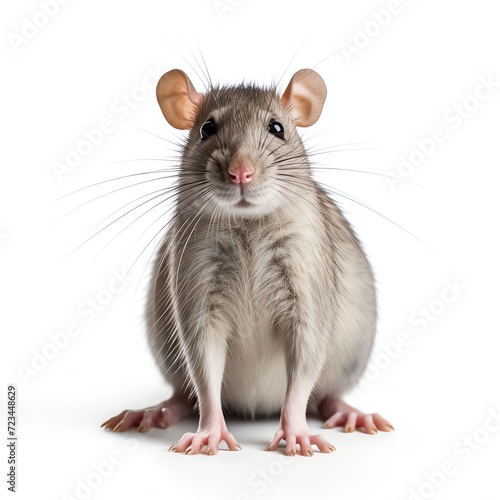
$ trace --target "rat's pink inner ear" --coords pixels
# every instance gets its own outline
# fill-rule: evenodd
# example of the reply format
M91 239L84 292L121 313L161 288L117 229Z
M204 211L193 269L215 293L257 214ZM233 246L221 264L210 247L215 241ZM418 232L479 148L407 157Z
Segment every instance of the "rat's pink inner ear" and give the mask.
M320 75L313 70L309 69L302 69L295 73L281 98L282 105L291 113L295 125L301 127L307 127L313 125L319 118L326 98L327 92L326 86Z
M156 92L158 102L164 116L170 125L178 129L188 129L193 125L203 101L203 95L196 91L188 76L182 70L174 69L164 74L160 79L157 85Z

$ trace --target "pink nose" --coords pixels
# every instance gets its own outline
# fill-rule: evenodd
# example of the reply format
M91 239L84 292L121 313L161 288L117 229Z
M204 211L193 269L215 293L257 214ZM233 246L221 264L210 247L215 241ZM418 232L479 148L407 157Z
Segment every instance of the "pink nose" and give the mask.
M254 176L255 170L248 162L244 161L237 161L229 167L228 171L231 182L238 184L245 184L251 182Z

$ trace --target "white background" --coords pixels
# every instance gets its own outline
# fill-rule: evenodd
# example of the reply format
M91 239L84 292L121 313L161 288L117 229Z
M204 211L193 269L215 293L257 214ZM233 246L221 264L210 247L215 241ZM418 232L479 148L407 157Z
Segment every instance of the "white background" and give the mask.
M500 87L498 12L491 1L367 1L349 2L234 0L189 2L75 0L51 9L51 18L43 14L42 1L11 2L3 8L2 25L0 239L3 405L5 412L8 383L17 385L18 457L17 498L59 499L78 498L275 499L320 496L345 499L498 499L498 462L500 419L498 317L498 198ZM166 125L154 98L154 83L163 72L178 66L186 71L200 90L204 81L194 73L201 61L198 45L215 82L278 81L283 74L282 89L296 70L312 66L325 78L329 93L322 119L304 134L312 150L352 149L314 157L324 166L366 172L318 171L323 182L360 203L336 197L359 233L376 272L380 302L380 322L376 350L366 378L346 400L367 411L377 411L391 420L397 432L373 436L321 429L321 422L310 419L311 430L322 433L337 447L337 453L285 461L283 454L262 451L276 429L277 420L228 423L244 450L192 457L167 452L169 445L197 426L194 420L144 435L132 433L128 438L98 429L101 422L123 409L150 405L168 397L169 390L155 367L145 341L142 312L148 261L154 250L155 235L168 218L161 206L145 214L149 204L111 225L80 247L89 231L127 203L164 185L164 181L144 183L135 189L126 186L155 176L139 176L86 189L63 199L58 198L105 179L166 167L165 159L176 155L174 143L183 135ZM130 272L121 293L94 315L88 312L91 297L106 303L113 275ZM69 171L57 174L53 165L65 163L69 148L79 148L87 155ZM6 491L7 447L2 470L2 491ZM415 140L426 144L428 154L419 153ZM407 182L391 183L387 176L404 177ZM95 465L113 458L114 465L104 468ZM73 327L79 328L72 337L60 333ZM106 133L91 135L104 122ZM85 145L85 134L92 136L95 144ZM405 169L400 166L404 158L414 163ZM103 223L132 208L132 203ZM348 43L351 47L325 60ZM493 82L489 92L481 81ZM442 143L430 143L434 133Z

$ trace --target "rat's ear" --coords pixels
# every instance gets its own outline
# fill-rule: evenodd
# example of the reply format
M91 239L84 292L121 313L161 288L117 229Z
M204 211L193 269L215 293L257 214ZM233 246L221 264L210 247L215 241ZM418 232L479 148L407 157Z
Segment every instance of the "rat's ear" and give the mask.
M193 125L203 101L203 95L196 91L188 76L181 70L175 69L166 73L160 78L156 89L157 99L163 114L169 124L178 129L188 129Z
M314 124L319 118L326 98L327 90L324 82L320 75L313 70L309 69L302 69L295 73L281 98L282 105L291 113L295 125L301 127L307 127Z

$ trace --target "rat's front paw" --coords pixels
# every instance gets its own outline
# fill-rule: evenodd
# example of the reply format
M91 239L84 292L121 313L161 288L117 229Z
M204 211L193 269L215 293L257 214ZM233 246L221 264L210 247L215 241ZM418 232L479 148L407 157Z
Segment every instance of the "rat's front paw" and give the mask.
M206 449L206 455L214 455L218 453L219 449L219 444L224 440L227 444L230 451L238 451L242 449L230 432L225 429L208 429L206 430L199 430L195 433L187 433L177 442L170 447L169 451L180 452L184 452L188 455L200 454L205 447Z
M287 426L286 429L282 426L280 427L269 444L266 448L266 451L273 451L277 450L279 444L282 440L286 440L286 445L285 454L288 456L295 456L298 450L302 456L313 456L314 452L312 445L316 445L321 453L331 453L336 449L320 435L310 435L307 426L303 427L295 428Z

